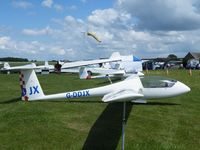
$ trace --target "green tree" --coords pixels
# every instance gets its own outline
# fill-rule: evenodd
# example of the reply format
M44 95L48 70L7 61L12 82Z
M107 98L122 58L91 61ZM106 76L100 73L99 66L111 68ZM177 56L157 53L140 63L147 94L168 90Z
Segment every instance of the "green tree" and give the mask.
M177 56L174 54L169 54L167 58L169 60L177 60Z

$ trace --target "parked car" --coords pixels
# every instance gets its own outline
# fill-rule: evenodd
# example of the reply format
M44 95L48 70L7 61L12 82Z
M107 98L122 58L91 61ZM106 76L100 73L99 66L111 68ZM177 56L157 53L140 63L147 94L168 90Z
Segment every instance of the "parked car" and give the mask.
M196 69L200 69L200 65L199 63L196 67Z
M196 69L197 65L199 65L199 60L195 59L191 59L189 60L188 61L186 67L188 69Z

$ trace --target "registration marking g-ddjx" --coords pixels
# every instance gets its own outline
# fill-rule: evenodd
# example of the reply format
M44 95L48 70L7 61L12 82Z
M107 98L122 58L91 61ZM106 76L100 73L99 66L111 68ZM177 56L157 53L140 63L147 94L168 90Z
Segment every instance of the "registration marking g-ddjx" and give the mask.
M89 90L82 90L84 91L80 91L70 92L66 93L66 97L68 98L72 98L85 97L90 96Z

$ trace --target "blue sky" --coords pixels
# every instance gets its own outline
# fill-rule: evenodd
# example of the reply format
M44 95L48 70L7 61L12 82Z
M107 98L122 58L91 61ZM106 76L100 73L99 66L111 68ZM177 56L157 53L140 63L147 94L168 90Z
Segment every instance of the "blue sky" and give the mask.
M11 0L4 0L0 2L0 25L14 30L8 33L14 35L12 36L16 35L16 32L19 32L25 28L43 28L49 25L53 25L52 20L53 19L61 19L65 17L66 16L71 16L85 20L90 14L91 12L97 8L98 5L98 9L105 9L113 6L114 2L113 0L106 1L106 0L99 1L91 0L77 0L69 1L57 0L52 1L52 2L51 6L43 6L42 3L44 1L38 0L39 1L31 0L27 1L17 0L9 1ZM57 5L59 8L55 9Z
M118 51L122 54L134 54L142 58L153 57L165 57L169 54L173 53L180 57L184 56L189 51L193 51L200 52L200 2L197 0L168 0L164 1L154 0L150 1L142 0L80 0L67 1L59 0L0 0L0 57L5 57L9 56L16 57L22 57L30 59L44 60L59 59L68 59L72 60L87 59L92 59L102 57L109 57L112 52ZM86 35L86 32L92 32L103 42L99 43Z
M50 22L52 18L63 18L67 15L74 16L72 17L84 19L83 20L89 16L92 11L98 8L99 9L104 9L109 8L113 6L114 2L113 0L105 1L107 0L98 1L92 0L80 1L82 0L65 1L61 0L51 1L53 2L51 6L49 7L42 6L43 1L39 0L38 1L32 0L26 1L16 0L2 0L0 3L0 16L1 18L0 23L5 25L8 26L13 26L18 29L29 28L35 28L44 26ZM60 10L59 10L55 8L56 6L60 6Z

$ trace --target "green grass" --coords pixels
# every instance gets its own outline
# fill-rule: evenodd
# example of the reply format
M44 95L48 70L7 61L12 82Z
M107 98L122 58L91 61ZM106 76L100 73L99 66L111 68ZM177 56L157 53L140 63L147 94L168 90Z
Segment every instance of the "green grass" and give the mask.
M113 104L101 103L101 97L92 98L72 99L71 101L65 100L61 100L33 102L24 102L20 100L20 91L18 74L0 74L0 81L1 85L0 92L0 149L77 149L121 149L121 129L122 103ZM170 70L168 76L177 79L188 85L191 89L190 93L177 97L169 99L152 100L147 104L127 104L127 118L125 144L125 149L142 149L140 150L171 149L185 150L192 149L199 149L200 145L200 71L193 71L193 77L189 76L186 70ZM49 75L38 75L41 84L46 95L49 94L99 86L107 84L104 79L92 80L79 80L77 75L65 74L59 75L51 74ZM162 75L166 76L164 71L151 71L149 75Z

